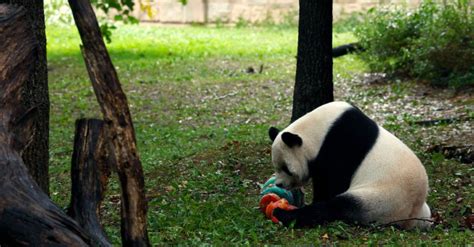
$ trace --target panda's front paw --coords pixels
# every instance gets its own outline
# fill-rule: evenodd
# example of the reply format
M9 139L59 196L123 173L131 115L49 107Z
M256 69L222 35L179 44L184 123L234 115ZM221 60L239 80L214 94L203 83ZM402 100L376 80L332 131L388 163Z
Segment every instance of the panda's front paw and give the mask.
M294 211L289 211L278 208L275 208L273 212L273 216L286 227L290 226L292 222L293 222L296 220L296 216Z

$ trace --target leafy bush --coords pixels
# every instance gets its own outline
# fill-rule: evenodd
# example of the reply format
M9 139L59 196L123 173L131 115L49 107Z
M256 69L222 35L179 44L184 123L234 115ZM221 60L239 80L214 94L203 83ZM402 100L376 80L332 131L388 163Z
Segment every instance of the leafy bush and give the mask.
M466 0L458 0L456 4L450 3L440 5L430 1L425 1L416 9L394 8L370 9L362 25L356 29L356 34L360 40L362 46L368 50L361 55L373 71L383 71L395 75L410 76L428 80L436 85L460 87L459 86L474 84L474 20L473 9Z
M354 32L359 25L361 25L361 24L364 19L363 14L359 12L354 12L350 14L345 16L344 16L335 22L333 24L333 32L338 33L350 32Z
M294 29L298 27L298 10L294 9L290 9L280 14L278 18L270 13L272 12L267 12L265 17L259 20L254 21L250 21L241 16L234 25L238 28L245 27L261 27L265 28L286 29Z

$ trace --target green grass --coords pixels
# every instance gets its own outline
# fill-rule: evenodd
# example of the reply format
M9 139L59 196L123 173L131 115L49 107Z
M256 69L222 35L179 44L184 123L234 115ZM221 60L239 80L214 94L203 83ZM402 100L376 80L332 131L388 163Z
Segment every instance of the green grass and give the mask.
M306 230L293 230L274 225L257 210L259 187L272 173L270 161L270 143L266 133L270 125L285 126L290 120L292 89L294 79L297 33L296 29L253 28L155 27L122 26L113 35L113 41L108 48L128 98L137 134L138 145L145 174L146 188L149 199L148 228L151 241L155 245L171 244L188 245L211 244L216 245L313 244L318 245L323 242L372 245L386 243L398 245L413 244L419 245L435 243L452 244L472 243L472 232L454 227L455 221L437 227L432 232L404 231L387 228L349 226L339 222ZM75 29L51 26L47 27L49 75L51 102L51 190L53 201L66 208L69 198L69 172L75 118L101 116L79 49L80 39ZM120 243L119 200L119 187L116 177L111 182L102 212L104 225L110 238L116 245ZM438 159L423 155L428 171L439 177L460 172L469 178L469 167L451 160ZM472 202L472 182L466 188L448 187L433 181L431 187L438 191L430 195L430 205L447 212L454 206L448 203L438 204L437 200L456 190ZM348 55L334 61L334 72L342 79L366 71L366 67L356 55ZM335 45L355 41L351 33L339 33L334 36ZM357 99L377 92L368 90L356 97L337 96L341 99ZM411 136L411 129L401 125L400 132ZM336 94L347 86L336 81ZM246 73L249 67L258 73ZM262 74L258 72L263 65ZM326 233L330 239L323 238Z

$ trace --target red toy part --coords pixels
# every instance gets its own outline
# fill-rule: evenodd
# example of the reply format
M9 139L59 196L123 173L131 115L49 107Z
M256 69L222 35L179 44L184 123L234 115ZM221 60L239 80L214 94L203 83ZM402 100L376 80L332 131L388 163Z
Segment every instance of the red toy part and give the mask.
M265 212L266 217L270 219L272 218L273 211L276 207L277 206L276 202L271 202L271 203L267 205Z
M266 209L269 204L277 201L280 200L280 197L277 195L273 193L271 193L264 195L261 199L259 204L260 210L264 213L266 213Z
M288 211L293 210L298 208L294 206L289 204L289 202L285 199L284 198L274 202L270 202L267 206L265 212L267 218L271 219L274 223L278 223L280 221L275 217L273 216L273 212L275 208L279 208Z

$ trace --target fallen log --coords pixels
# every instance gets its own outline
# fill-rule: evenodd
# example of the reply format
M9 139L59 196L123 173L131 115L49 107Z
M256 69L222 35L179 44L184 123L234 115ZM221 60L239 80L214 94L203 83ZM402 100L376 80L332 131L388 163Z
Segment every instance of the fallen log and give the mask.
M465 122L472 121L474 118L474 117L470 116L466 116L462 117L457 117L449 118L437 119L423 120L411 122L414 124L425 126L439 125L444 124L450 124L458 122Z
M36 107L25 109L21 104L24 99L22 91L33 68L34 59L35 39L31 31L31 24L26 17L26 12L24 8L0 3L0 126L0 186L0 246L89 246L93 243L87 233L72 219L65 214L60 208L55 205L33 180L20 156L31 141L35 131L34 118L38 111Z
M427 149L427 152L432 153L434 152L441 153L447 158L459 160L461 162L467 164L473 164L474 162L474 146L469 144L465 145L451 145L444 143L440 143L442 144L437 144L432 146Z
M349 43L351 44L347 44L336 47L332 49L332 54L333 58L335 58L346 55L347 54L357 52L361 52L365 50L359 43Z
M112 246L107 238L99 220L100 210L100 206L103 199L110 172L110 167L107 158L107 137L105 128L102 120L94 119L80 119L76 121L76 127L73 152L71 166L71 198L70 205L68 209L68 215L77 221L89 234L99 246Z
M137 148L135 134L126 96L123 91L116 72L108 53L99 28L96 17L89 0L68 0L83 44L82 52L92 85L103 114L104 119L111 142L111 155L116 162L116 167L121 187L121 233L123 246L150 246L147 231L147 201L145 196L144 179L142 167Z

